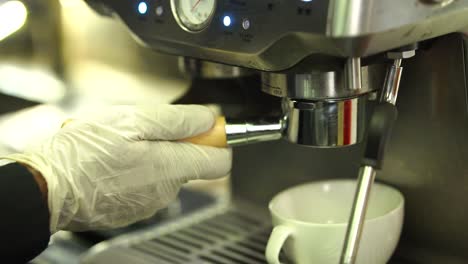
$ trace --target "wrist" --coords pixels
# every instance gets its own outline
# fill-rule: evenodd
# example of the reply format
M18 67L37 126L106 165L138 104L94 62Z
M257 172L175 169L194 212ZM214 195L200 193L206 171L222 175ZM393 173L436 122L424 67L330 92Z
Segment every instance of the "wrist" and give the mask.
M48 190L47 183L45 180L45 179L41 173L35 169L25 164L20 164L27 168L32 175L38 186L42 195L42 197L47 206L48 203Z

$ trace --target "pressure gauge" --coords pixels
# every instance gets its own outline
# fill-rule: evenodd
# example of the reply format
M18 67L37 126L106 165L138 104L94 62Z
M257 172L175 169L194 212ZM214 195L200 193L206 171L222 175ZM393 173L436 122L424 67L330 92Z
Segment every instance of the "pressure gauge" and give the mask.
M197 32L202 30L207 27L211 20L215 12L216 4L216 0L171 0L171 5L173 13L177 21L182 28L188 31L193 32Z

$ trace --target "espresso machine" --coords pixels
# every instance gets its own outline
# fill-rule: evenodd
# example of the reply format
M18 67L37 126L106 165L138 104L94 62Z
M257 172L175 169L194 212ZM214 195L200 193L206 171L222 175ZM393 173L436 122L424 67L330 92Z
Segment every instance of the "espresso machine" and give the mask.
M101 243L84 256L83 263L265 263L263 252L271 228L266 205L274 194L290 186L319 179L360 177L342 256L342 263L351 263L359 244L359 235L366 206L367 194L378 170L377 179L400 189L406 198L405 224L400 243L391 263L466 263L468 259L468 211L465 202L468 192L468 167L464 161L468 157L467 82L468 36L462 32L468 28L468 0L255 0L86 0L100 14L120 19L139 42L153 50L181 57L181 68L193 77L192 89L176 103L220 103L225 106L224 113L229 117L226 129L228 144L235 146L232 176L233 201L211 208L165 226L126 235Z

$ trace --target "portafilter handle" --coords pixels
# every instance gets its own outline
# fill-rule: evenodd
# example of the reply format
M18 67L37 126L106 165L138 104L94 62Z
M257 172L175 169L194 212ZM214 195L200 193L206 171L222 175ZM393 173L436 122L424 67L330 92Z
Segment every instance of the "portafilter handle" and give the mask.
M226 119L225 117L218 117L212 129L204 133L190 138L184 139L181 141L201 145L220 147L237 146L277 140L281 138L284 130L284 120L281 118L262 118L247 120Z

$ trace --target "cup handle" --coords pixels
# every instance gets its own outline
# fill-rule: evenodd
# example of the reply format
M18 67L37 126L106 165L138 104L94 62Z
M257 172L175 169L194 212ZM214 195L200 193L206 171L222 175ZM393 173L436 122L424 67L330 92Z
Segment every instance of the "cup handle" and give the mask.
M284 244L287 239L293 232L292 228L285 226L280 226L282 225L274 227L274 228L272 232L268 241L265 254L267 261L270 264L281 264L279 260L280 251Z

